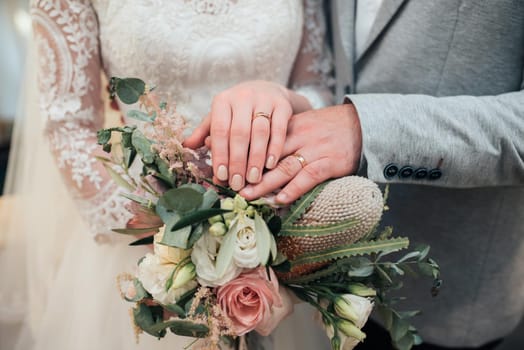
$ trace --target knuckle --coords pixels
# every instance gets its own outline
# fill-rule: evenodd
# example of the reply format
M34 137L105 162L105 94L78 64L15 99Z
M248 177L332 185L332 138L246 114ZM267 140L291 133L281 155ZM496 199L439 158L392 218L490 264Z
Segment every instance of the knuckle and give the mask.
M229 95L227 91L224 91L220 93L216 95L215 95L212 101L212 108L214 108L219 105L225 104L229 102Z
M237 140L241 139L242 140L246 139L249 140L250 132L251 131L247 128L243 127L234 127L234 125L231 129L231 139L233 140Z
M306 167L302 170L308 174L308 176L316 182L322 181L326 176L326 172L323 167L320 167L312 165L313 166Z
M285 175L289 177L293 177L296 174L294 161L291 157L287 157L278 163L277 168L280 171Z
M224 125L220 124L218 125L212 125L211 132L212 136L221 138L225 138L229 136L229 131Z

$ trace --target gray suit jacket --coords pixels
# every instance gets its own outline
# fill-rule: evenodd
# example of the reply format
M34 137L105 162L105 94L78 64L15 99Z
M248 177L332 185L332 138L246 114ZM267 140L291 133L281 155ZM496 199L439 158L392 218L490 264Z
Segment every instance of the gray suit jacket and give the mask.
M354 103L361 121L363 136L362 171L374 181L391 184L390 209L383 221L394 226L398 234L409 236L412 241L429 243L442 269L443 287L439 297L431 298L428 284L421 280L408 282L402 293L409 297L409 306L424 311L414 321L426 341L448 346L475 346L505 335L517 324L524 311L524 58L524 0L385 0L375 22L365 52L359 57L354 57L354 0L335 0L331 2L338 99L342 102L344 94Z

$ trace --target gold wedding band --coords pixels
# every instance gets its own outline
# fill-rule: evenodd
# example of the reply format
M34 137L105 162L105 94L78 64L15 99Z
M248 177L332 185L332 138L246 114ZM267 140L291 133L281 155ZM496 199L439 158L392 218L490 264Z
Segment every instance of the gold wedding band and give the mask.
M261 117L265 118L269 121L271 121L271 115L267 113L263 112L256 112L253 117L253 120L259 117Z
M296 158L300 163L301 167L304 168L307 164L307 163L304 157L298 153L294 153L292 156Z

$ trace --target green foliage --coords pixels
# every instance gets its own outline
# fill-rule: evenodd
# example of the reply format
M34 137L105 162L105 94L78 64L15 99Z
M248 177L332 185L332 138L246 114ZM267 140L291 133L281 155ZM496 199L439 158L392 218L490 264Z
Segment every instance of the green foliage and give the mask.
M312 263L325 262L337 259L360 255L384 252L392 252L407 248L409 244L409 240L406 238L402 238L394 238L376 241L368 241L352 243L353 244L342 245L332 248L311 253L304 254L292 261L292 265L300 265Z
M236 231L237 233L238 220L234 220L228 231L224 237L216 261L216 272L219 277L223 276L228 266L232 263L233 255L235 247Z
M127 117L137 120L145 122L153 122L155 118L155 116L151 116L141 111L137 110L131 110L127 112Z
M124 78L124 79L113 77L110 81L110 91L113 96L115 95L118 96L121 101L126 104L132 104L137 103L139 99L145 92L145 84L142 80L135 78Z
M341 221L332 224L313 226L301 226L297 225L289 226L283 226L279 234L281 236L293 236L306 237L323 236L343 232L349 229L355 225L356 221L352 219Z
M144 164L147 165L153 164L155 160L155 155L151 148L152 142L148 139L137 129L133 131L131 138L132 145L140 156Z
M305 211L311 204L318 195L323 189L326 183L318 185L313 189L304 195L291 206L289 212L283 217L282 222L282 229L288 228L293 226L296 221L300 218Z

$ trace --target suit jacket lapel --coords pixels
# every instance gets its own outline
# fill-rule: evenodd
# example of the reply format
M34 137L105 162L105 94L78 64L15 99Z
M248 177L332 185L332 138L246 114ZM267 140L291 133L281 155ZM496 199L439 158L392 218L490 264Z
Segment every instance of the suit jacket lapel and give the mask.
M382 4L378 12L363 50L360 56L356 58L356 62L357 61L366 54L366 53L373 44L384 30L401 7L407 0L383 0Z

